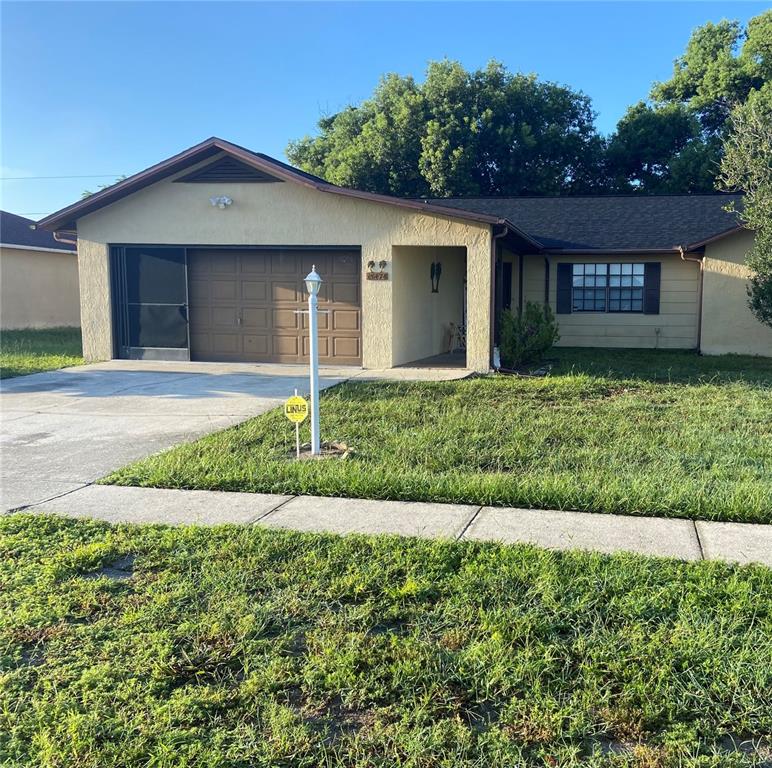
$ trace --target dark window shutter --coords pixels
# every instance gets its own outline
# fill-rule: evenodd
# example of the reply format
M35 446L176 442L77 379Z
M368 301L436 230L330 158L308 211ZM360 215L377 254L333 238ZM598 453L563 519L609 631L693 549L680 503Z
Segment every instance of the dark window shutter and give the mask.
M661 263L655 262L645 263L644 272L644 299L643 308L644 314L659 314L660 310L660 293L661 271Z
M559 263L557 266L557 291L556 314L567 314L571 313L572 307L572 263Z

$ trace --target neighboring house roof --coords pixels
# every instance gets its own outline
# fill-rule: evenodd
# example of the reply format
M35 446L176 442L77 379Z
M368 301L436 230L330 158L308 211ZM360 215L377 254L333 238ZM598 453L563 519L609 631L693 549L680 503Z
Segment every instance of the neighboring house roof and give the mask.
M254 152L216 137L212 138L127 178L42 219L39 226L52 231L63 230L75 231L78 219L176 173L222 152L283 181L292 182L320 191L405 208L489 224L507 224L499 217L479 212L445 208L423 201L399 198L351 189L337 186L261 153ZM509 226L515 234L519 234L518 227Z
M8 247L15 247L24 249L45 250L53 250L74 253L73 245L69 244L58 242L49 231L30 228L36 226L35 221L4 211L0 211L0 245Z
M672 250L678 246L697 248L712 240L735 231L740 227L737 214L724 209L731 203L741 209L743 195L711 194L684 194L680 195L633 195L550 197L507 197L430 199L430 204L454 207L501 217L514 222L548 251L636 250Z

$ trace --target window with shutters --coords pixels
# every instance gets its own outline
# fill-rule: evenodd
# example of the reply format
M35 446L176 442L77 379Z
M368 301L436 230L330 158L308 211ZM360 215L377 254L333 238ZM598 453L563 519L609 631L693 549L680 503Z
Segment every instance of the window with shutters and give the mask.
M645 267L643 263L584 263L572 265L572 312L644 312L644 297Z

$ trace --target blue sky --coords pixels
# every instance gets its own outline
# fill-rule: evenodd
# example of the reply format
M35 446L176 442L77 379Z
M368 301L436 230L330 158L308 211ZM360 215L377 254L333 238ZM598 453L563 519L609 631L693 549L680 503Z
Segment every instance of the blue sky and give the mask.
M513 71L536 72L541 78L564 83L591 95L602 132L610 132L628 104L646 97L652 81L668 77L694 26L724 18L746 21L768 6L762 2L442 3L388 3L30 2L2 2L1 177L106 175L102 178L2 180L2 208L36 219L78 199L82 190L112 181L115 175L134 173L213 134L283 159L287 141L313 132L318 118L369 96L383 72L423 76L427 60L447 57L460 60L467 68L477 68L496 57Z

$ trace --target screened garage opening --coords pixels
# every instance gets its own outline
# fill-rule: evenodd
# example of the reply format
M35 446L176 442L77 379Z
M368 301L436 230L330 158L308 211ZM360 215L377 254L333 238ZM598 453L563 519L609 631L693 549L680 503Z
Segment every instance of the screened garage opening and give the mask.
M361 262L359 248L262 248L129 246L113 248L111 258L116 356L127 358L184 359L203 361L274 363L307 363L309 352L307 301L303 280L314 264L324 280L319 296L319 360L324 365L361 365Z

